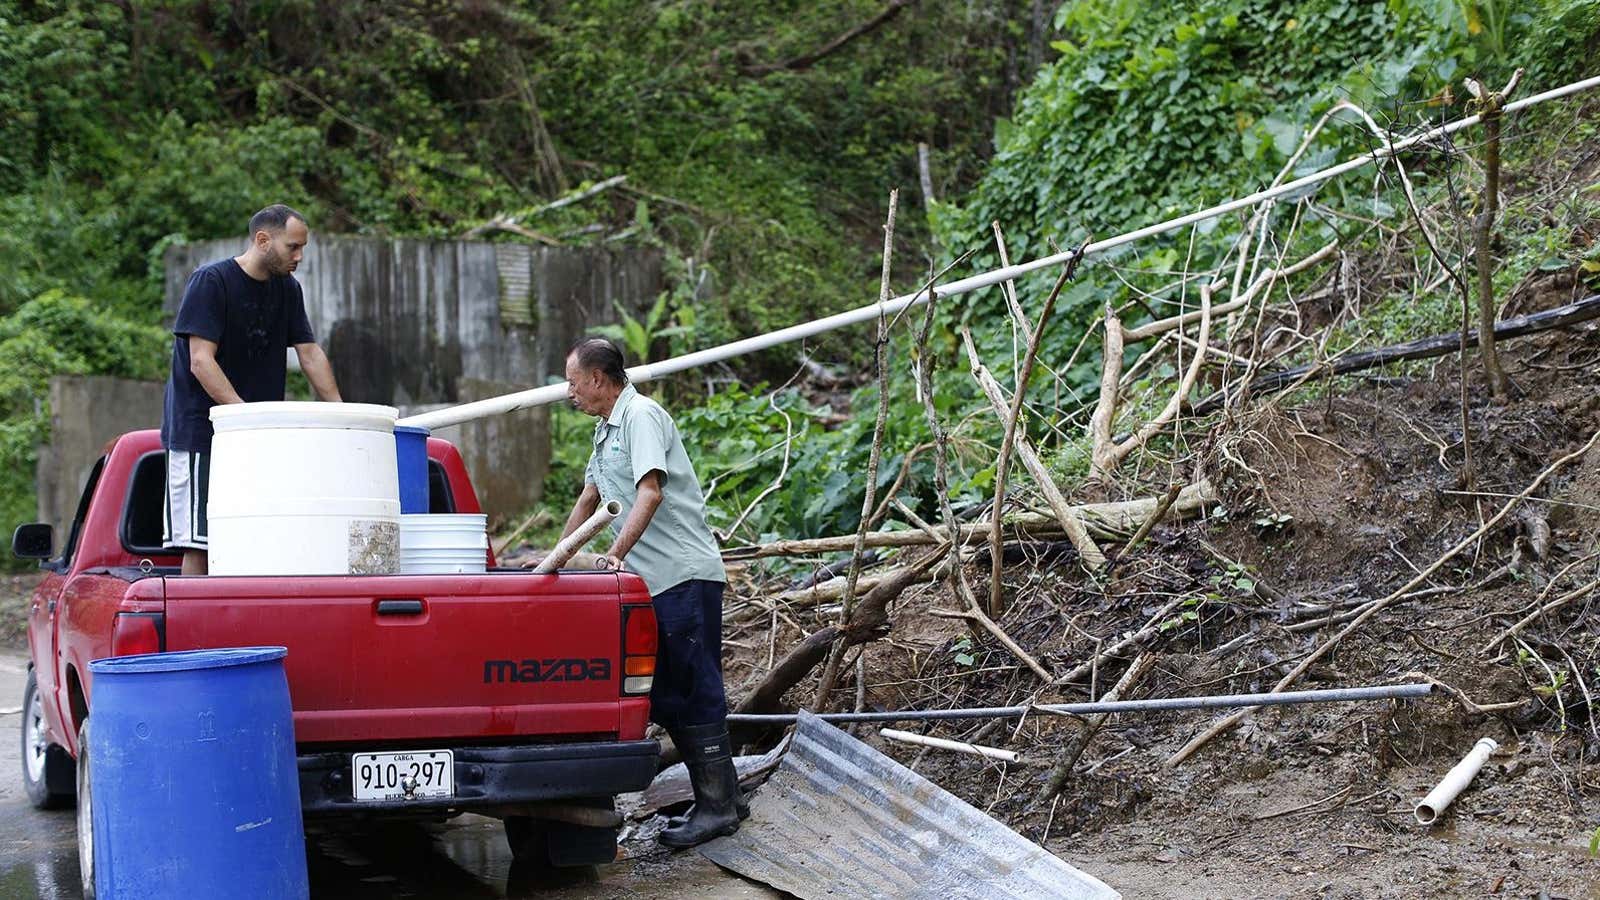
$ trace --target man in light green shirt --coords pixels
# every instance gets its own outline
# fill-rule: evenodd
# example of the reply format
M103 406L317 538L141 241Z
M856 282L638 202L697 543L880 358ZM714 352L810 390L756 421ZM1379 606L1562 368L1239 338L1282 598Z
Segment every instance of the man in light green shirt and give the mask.
M687 819L663 831L657 839L671 847L688 847L735 831L746 812L740 792L726 724L727 709L721 670L722 595L726 579L718 548L705 519L704 497L672 417L655 401L639 394L628 382L621 350L610 340L589 337L576 343L565 360L569 399L577 410L598 417L582 491L569 517L563 537L577 529L603 502L618 501L624 511L613 524L615 540L596 565L638 574L648 586L658 623L658 654L651 694L651 718L666 730L683 753L697 800Z

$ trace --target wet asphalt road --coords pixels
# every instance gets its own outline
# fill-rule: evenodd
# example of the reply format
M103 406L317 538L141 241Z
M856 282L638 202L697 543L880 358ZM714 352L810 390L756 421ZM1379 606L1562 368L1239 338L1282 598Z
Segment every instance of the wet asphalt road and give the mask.
M357 900L399 898L560 898L564 900L598 900L602 898L772 898L786 896L727 873L693 851L668 855L647 841L625 842L621 861L596 868L559 873L526 872L514 867L498 821L469 815L438 825L398 824L360 828L324 825L307 833L308 861L313 897ZM20 766L20 704L26 677L26 657L13 651L0 651L0 898L7 900L80 900L74 811L35 811L23 793Z

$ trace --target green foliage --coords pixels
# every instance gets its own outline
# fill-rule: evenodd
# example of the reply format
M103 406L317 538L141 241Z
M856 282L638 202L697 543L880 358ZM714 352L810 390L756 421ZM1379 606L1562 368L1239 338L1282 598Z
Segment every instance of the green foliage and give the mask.
M877 0L725 4L591 2L317 4L301 2L220 6L187 0L118 5L0 0L0 248L16 264L0 277L0 315L51 286L93 296L130 316L152 322L159 308L160 252L169 241L239 233L250 212L274 200L302 207L316 230L448 237L496 214L532 209L577 184L626 173L628 186L537 217L529 226L574 242L616 238L661 243L679 266L711 277L670 304L680 322L697 312L699 337L711 343L794 322L799 311L845 309L872 295L873 237L888 186L915 183L916 142L934 145L937 180L953 188L974 177L987 150L986 123L1009 103L1028 30L1006 27L1029 8L1023 0L914 6L820 60L803 60L830 36L881 11ZM900 231L915 242L926 228L907 215Z
M37 446L47 438L50 417L48 381L54 375L111 375L131 378L152 379L161 377L171 337L159 328L129 323L94 307L88 300L51 290L28 302L11 315L0 320L0 530L9 535L17 524L34 520L37 513L33 484Z
M1479 59L1463 18L1453 4L1424 0L1384 5L1337 0L1291 5L1265 0L1200 0L1177 16L1156 14L1153 3L1124 0L1117 4L1068 3L1056 19L1067 38L1054 44L1062 53L1022 95L992 164L965 206L950 209L940 226L949 244L962 246L984 243L989 221L1001 221L1013 234L1013 257L1040 255L1050 237L1063 242L1087 234L1108 236L1244 193L1271 180L1298 144L1306 126L1339 99L1349 99L1382 115L1397 101L1428 97ZM1309 170L1367 149L1371 139L1362 128L1335 127L1317 144L1303 169ZM1146 253L1165 256L1135 264L1164 272L1185 248L1153 241ZM1202 226L1195 264L1203 265L1221 248L1223 235Z
M1042 35L1025 0L916 4L822 59L805 59L834 35L881 12L882 0L718 4L605 0L583 3L208 3L186 0L118 4L0 1L0 313L16 331L3 341L5 477L20 478L42 428L42 385L53 372L160 372L160 333L139 330L125 357L72 338L120 319L145 327L159 320L162 253L171 242L238 233L253 210L276 200L302 208L316 231L448 237L500 213L528 213L526 226L565 242L647 242L666 250L669 289L642 318L625 318L616 332L637 359L709 345L857 306L874 296L886 190L917 184L916 144L931 144L937 205L902 194L896 269L907 282L920 276L932 248L989 247L989 222L1004 224L1014 260L1048 253L1050 243L1118 233L1250 189L1273 178L1313 118L1346 96L1401 127L1459 111L1426 102L1468 72L1501 84L1513 65L1529 65L1529 89L1551 86L1592 58L1600 0L1387 0L1200 0L1177 6L1146 0L1069 0ZM876 388L858 389L842 426L797 392L729 387L691 407L687 381L668 388L711 495L714 525L727 528L782 470L784 432L793 433L784 488L765 499L740 526L741 535L848 532L859 515ZM895 346L898 363L881 479L890 481L927 432L903 362L938 358L934 400L948 423L981 411L953 327L969 322L985 358L1008 389L1012 352L988 294L945 303L928 347ZM1103 304L1130 298L1123 279L1165 300L1172 270L1215 262L1232 226L1221 222L1098 261L1064 292L1041 359L1061 365ZM993 419L985 409L960 431L952 492L977 499L992 480ZM1058 381L1034 434L1070 416L1088 398L1098 355L1092 344ZM553 505L587 457L588 421L558 412ZM1304 171L1369 148L1365 130L1345 122L1327 131L1300 166ZM1519 246L1584 265L1554 228L1509 236ZM856 335L821 340L823 358L861 364L871 348ZM622 173L627 183L568 206L532 214L568 191ZM1374 211L1370 190L1328 186L1320 196L1333 209ZM786 350L740 366L751 382L788 375L793 358ZM1420 310L1393 306L1393 317L1448 317L1451 300L1428 298ZM907 480L929 509L929 459L922 457ZM1025 307L1036 309L1048 284L1045 273L1020 285ZM1069 443L1054 462L1064 472L1081 472L1087 454ZM1313 217L1301 240L1322 242L1341 225ZM16 484L3 486L7 517L28 495Z
M663 292L651 306L642 319L634 316L620 303L614 304L621 323L591 328L594 332L612 338L620 343L631 362L644 362L676 355L673 349L659 355L652 351L659 344L680 348L684 346L684 341L668 341L674 338L686 338L694 334L692 306L677 311L677 324L667 325L669 293Z

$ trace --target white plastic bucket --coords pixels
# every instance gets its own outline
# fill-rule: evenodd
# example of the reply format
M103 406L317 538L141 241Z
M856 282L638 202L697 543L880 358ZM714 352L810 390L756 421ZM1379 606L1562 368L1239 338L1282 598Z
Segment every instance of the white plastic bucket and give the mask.
M486 516L482 514L405 514L400 517L399 534L399 571L403 574L452 574L483 573L486 569L486 562L489 545L486 529Z
M215 406L210 413L214 428L207 514L209 533L209 571L215 575L393 574L398 569L400 512L393 426L398 413L393 407L364 404L295 402L266 402Z

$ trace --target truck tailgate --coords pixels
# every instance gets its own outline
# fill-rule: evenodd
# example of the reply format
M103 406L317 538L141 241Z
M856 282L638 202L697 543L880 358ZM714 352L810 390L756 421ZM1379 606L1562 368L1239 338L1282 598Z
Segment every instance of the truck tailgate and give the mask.
M170 650L232 646L275 645L288 647L287 668L298 744L307 744L539 736L616 735L623 726L620 700L622 621L618 576L606 573L544 575L509 572L478 575L166 578L166 647Z

